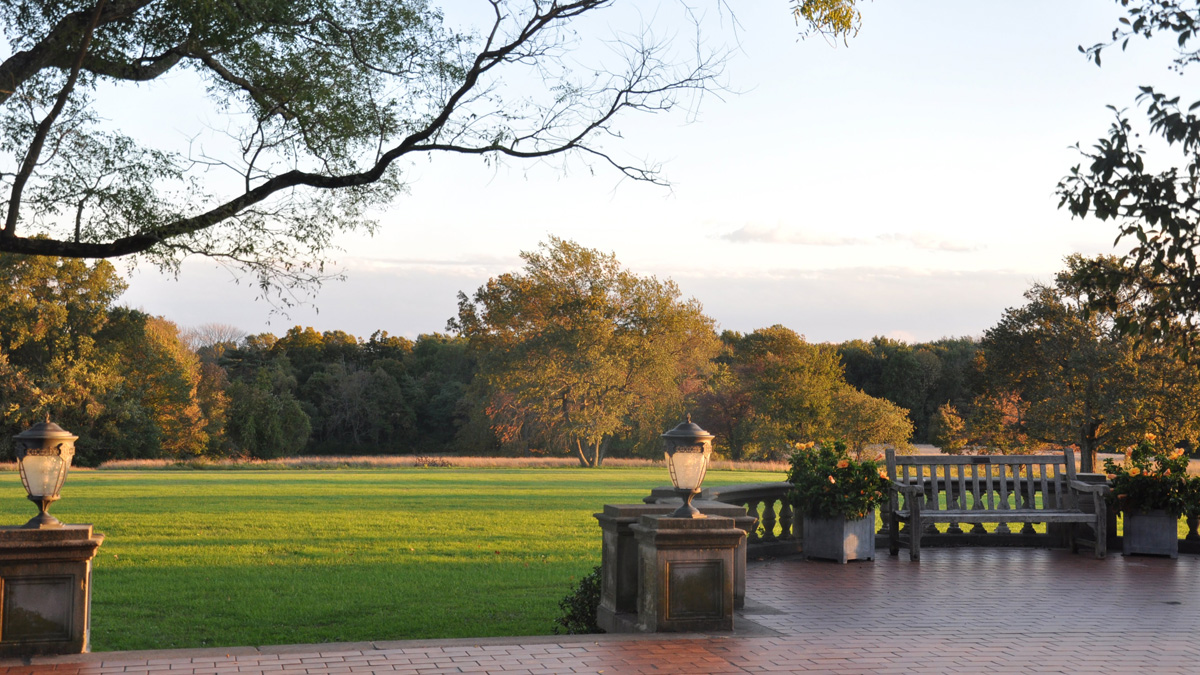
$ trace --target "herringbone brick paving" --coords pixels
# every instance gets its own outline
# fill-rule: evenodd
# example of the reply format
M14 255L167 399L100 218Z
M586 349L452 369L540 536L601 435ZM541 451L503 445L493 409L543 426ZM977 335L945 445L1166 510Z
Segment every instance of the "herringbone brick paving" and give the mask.
M919 564L881 552L875 563L837 564L786 559L751 562L747 579L748 602L734 635L585 636L391 642L94 654L36 659L29 663L0 660L0 675L108 675L328 674L549 673L663 674L668 673L1200 673L1200 557L1182 556L1178 560L1113 556L1103 561L1058 550L999 549L929 549Z

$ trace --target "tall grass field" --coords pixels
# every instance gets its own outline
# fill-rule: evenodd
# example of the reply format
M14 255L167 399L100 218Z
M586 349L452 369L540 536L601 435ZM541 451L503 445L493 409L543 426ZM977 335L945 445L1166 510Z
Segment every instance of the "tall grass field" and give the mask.
M654 487L670 484L662 466L625 468L375 468L371 469L195 471L115 470L72 472L51 512L66 523L91 523L107 536L93 564L92 650L96 651L325 642L549 634L559 610L558 603L600 559L600 530L592 515L608 503L637 503ZM0 473L0 523L18 525L36 513L14 472ZM777 481L785 477L777 472L709 471L705 485Z

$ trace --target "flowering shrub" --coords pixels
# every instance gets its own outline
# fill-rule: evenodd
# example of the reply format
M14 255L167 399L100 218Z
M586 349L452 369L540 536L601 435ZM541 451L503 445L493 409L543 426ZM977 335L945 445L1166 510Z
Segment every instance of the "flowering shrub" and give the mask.
M1187 475L1188 460L1182 448L1167 453L1154 445L1154 435L1149 434L1135 447L1127 449L1124 463L1118 465L1111 459L1105 460L1105 467L1112 489L1110 500L1115 507L1125 512L1138 511L1164 510L1177 515L1194 512L1196 508L1197 481Z
M790 495L798 513L819 517L844 517L851 520L862 518L886 501L889 487L886 471L873 460L856 461L849 458L843 443L837 442L831 447L827 445L816 446L812 443L798 444L791 455L788 479L794 487Z

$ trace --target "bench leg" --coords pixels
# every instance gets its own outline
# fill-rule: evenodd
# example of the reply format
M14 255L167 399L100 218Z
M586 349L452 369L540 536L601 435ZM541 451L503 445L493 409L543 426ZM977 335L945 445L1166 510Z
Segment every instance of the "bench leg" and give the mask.
M894 556L898 555L899 547L899 530L900 522L897 514L898 506L898 498L895 491L892 491L889 498L888 510L887 517L889 533L889 553Z
M915 562L920 560L922 526L919 501L915 499L912 502L910 510L910 518L908 530L910 538L910 559Z
M1102 559L1106 557L1107 547L1107 519L1106 504L1104 498L1098 494L1093 494L1094 500L1096 517L1095 526L1095 558Z

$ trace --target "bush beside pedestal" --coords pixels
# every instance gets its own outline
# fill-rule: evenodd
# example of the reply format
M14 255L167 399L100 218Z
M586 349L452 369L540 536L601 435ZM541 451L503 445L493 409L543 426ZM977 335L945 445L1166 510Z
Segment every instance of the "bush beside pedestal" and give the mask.
M843 564L850 560L875 560L875 511L873 510L863 519L849 520L841 516L829 517L818 517L808 514L803 515L802 552L806 559L823 559L834 560Z
M1148 512L1128 511L1123 512L1124 523L1123 532L1123 554L1128 555L1156 555L1178 558L1178 534L1177 525L1179 516L1162 510L1153 510Z

